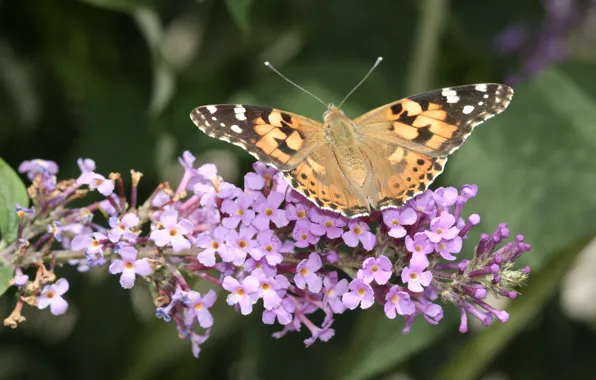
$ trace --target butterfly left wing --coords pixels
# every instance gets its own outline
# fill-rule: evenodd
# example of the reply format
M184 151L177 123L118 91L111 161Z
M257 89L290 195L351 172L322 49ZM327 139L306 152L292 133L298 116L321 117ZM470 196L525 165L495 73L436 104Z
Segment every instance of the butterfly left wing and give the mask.
M300 164L313 149L323 141L322 135L323 131L322 124L311 119L295 114L271 108L236 104L222 104L197 107L189 115L196 126L208 135L244 148L249 153L259 160L276 168L283 171L291 170Z
M406 149L433 157L447 156L459 148L477 125L494 116L506 109L513 95L513 91L510 87L501 84L489 83L453 87L436 90L412 96L397 101L377 108L353 120L360 132L369 139L383 141L390 141Z

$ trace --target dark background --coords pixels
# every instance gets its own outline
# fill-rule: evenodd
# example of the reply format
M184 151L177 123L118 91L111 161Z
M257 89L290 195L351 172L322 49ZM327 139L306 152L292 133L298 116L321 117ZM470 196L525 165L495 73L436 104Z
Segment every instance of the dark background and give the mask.
M583 249L596 230L596 2L567 0L523 1L370 0L366 1L268 0L36 0L0 0L0 156L15 168L24 159L45 158L60 164L62 179L77 176L76 158L93 157L100 173L142 171L141 193L146 196L162 179L175 183L181 173L175 158L188 149L198 156L198 162L216 162L224 179L239 183L253 159L237 147L207 138L189 120L190 109L203 104L234 102L277 107L319 119L326 108L262 66L265 60L326 101L338 103L380 55L385 60L343 108L352 118L374 107L414 93L445 86L494 81L512 84L517 92L507 112L481 126L451 160L437 185L458 187L465 183L478 183L481 192L465 211L483 216L476 233L493 231L498 222L508 222L513 234L523 233L533 246L522 262L533 267L532 281L508 307L512 317L507 324L475 329L464 336L457 332L458 309L446 305L445 318L437 327L418 321L409 335L401 336L402 322L387 320L379 309L346 313L337 319L335 339L306 349L302 342L307 333L295 333L278 341L269 336L278 329L261 325L259 315L237 316L221 299L215 309L215 329L199 360L193 359L188 342L179 340L174 325L156 319L151 301L140 285L127 292L101 269L83 275L68 267L59 273L71 282L69 314L59 317L27 308L27 321L16 331L0 328L0 379L300 379L309 377L319 379L477 379L583 379L596 377L596 294L594 249ZM15 300L8 293L0 301L3 318L9 314ZM473 238L463 248L467 255L473 250ZM581 271L569 267L579 256Z

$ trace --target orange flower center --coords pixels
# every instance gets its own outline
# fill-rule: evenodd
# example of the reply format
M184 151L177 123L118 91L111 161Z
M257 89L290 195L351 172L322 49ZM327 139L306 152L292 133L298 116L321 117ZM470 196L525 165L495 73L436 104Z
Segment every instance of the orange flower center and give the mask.
M95 185L95 186L99 186L102 182L102 181L101 179L97 179L94 181Z
M236 214L239 216L243 216L244 212L244 210L240 208L238 210L237 208Z
M93 240L91 244L93 246L91 247L98 248L100 245L99 241L95 240Z
M272 286L268 283L263 283L262 286L261 286L264 291L266 291L270 289L271 287Z
M300 239L303 240L307 240L308 236L306 233L302 233L300 236Z
M415 251L417 252L421 252L422 250L422 246L420 244L416 244L418 245L415 245Z
M301 218L302 219L306 217L306 212L304 210L300 210L297 214L298 218Z
M133 269L134 266L132 262L126 262L124 266L125 266L126 269Z
M375 265L371 267L371 271L374 273L378 272L379 271L379 267L376 265Z
M306 268L302 268L304 269L301 269L300 273L302 274L300 275L306 276L309 272L310 271Z
M329 289L327 292L327 296L329 297L333 296L334 292L333 289Z
M218 249L219 247L219 243L217 241L213 241L211 245L212 249Z
M268 252L272 252L273 248L272 245L267 245L265 248L266 251Z
M241 240L238 242L238 246L241 248L246 248L247 246L247 242L245 240Z
M120 230L124 231L126 228L124 224L123 223L119 223L119 226L118 226Z
M437 228L436 233L441 234L443 233L443 229L441 228Z
M178 233L177 229L173 228L171 228L169 233L171 237L172 236L173 237L177 235Z
M399 220L395 219L392 220L392 225L397 226L401 225L400 224Z
M393 295L391 299L392 304L393 303L397 303L399 301L399 297L396 293L396 295Z
M242 297L242 295L243 297L245 293L243 289L242 288L238 288L236 291L236 293L237 295Z
M415 280L419 279L418 278L418 274L414 272L413 271L410 275L410 279Z
M200 302L196 304L195 303L194 309L196 310L200 310L202 309L204 305Z
M362 229L358 226L357 225L354 229L354 233L358 235L362 233Z
M265 209L265 214L268 216L272 216L273 212L274 211L270 208L266 208L268 209Z
M358 290L358 295L362 297L363 296L365 295L365 289L361 288L359 289Z
M446 245L445 243L441 243L440 245L439 243L439 246L441 250L445 250L446 249Z
M53 291L49 291L46 293L46 297L52 299L50 298L54 298L55 295Z
M333 225L332 221L326 221L324 225L328 228L332 227Z

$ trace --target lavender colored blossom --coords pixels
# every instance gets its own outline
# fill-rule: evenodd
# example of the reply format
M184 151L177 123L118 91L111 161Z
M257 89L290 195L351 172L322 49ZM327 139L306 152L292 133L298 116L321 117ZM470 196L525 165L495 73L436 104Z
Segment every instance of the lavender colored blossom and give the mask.
M62 296L69 290L69 282L65 279L58 279L55 283L44 287L38 299L38 303L37 305L39 309L44 309L50 306L50 312L54 315L60 315L65 313L68 308L68 303Z
M412 253L419 253L428 254L433 252L434 246L428 238L426 234L422 233L416 233L413 238L409 236L406 236L405 241L405 245L407 250Z
M222 220L223 226L229 229L235 229L241 221L244 226L249 226L255 217L255 212L251 209L255 196L247 193L243 193L238 197L236 202L230 199L224 199L221 210L225 213L229 214L230 216Z
M410 261L410 265L405 267L404 268L401 274L401 278L404 283L407 283L409 290L415 292L422 292L426 286L430 285L432 278L432 273L424 270L429 266L429 262L425 254L421 253L414 253Z
M278 192L272 191L267 198L255 204L255 208L258 214L252 223L260 230L264 230L269 228L271 222L273 222L277 228L286 226L289 222L284 211L279 208L284 199L284 195Z
M394 285L387 294L385 298L384 311L388 318L392 319L396 318L397 314L404 316L405 315L412 315L415 311L415 307L414 303L410 299L410 295L406 292L402 290L398 285Z
M356 278L350 282L348 287L350 292L345 293L342 297L342 301L347 308L351 310L356 309L359 305L362 309L366 309L370 307L374 304L374 292L371 286L367 284L360 278Z
M350 220L348 224L349 231L343 233L342 237L345 244L351 247L356 247L360 241L364 248L368 251L372 250L376 243L376 236L370 232L369 226L365 223L361 221L354 220Z
M54 175L58 173L58 165L53 161L37 159L33 159L35 160L25 161L20 164L18 168L18 173L26 173L29 180L33 180L37 174L45 174Z
M342 300L343 295L348 291L348 281L345 279L337 280L337 275L335 271L335 276L327 276L323 279L323 283L325 291L323 300L323 304L328 306L335 314L341 314L345 311L346 307Z
M282 325L287 325L291 322L293 318L293 314L295 310L295 303L289 298L284 298L277 307L270 310L265 309L263 312L262 319L263 323L271 325L274 324L277 318L278 323Z
M373 281L380 285L384 285L388 282L392 275L392 264L390 260L384 255L380 255L379 257L370 257L364 260L362 267L357 273L358 278L363 279L366 284L370 284Z
M227 233L225 238L227 246L226 250L233 258L231 262L237 265L242 265L244 262L248 253L256 246L256 242L253 238L257 232L255 228L251 226L246 227L242 225L239 231L231 230Z
M389 228L388 235L395 238L403 238L406 234L406 229L403 227L406 226L413 225L417 219L417 215L415 211L408 207L400 209L388 209L383 212L383 221L385 225Z
M445 207L449 207L455 204L458 196L458 192L456 188L452 187L446 188L439 188L433 192L432 197L435 202L438 206Z
M294 278L294 282L299 289L306 289L308 286L308 290L314 293L318 293L321 289L322 285L322 278L317 273L322 267L322 262L320 256L314 252L310 254L308 259L303 260L298 264Z
M133 287L135 281L136 275L145 276L150 275L153 271L147 258L137 259L138 252L133 246L126 246L121 248L118 253L122 259L113 260L109 268L110 274L116 274L121 273L120 279L120 283L123 288L128 289Z
M286 277L282 275L278 275L274 277L269 277L262 274L259 279L260 285L257 293L259 298L263 298L263 304L266 310L271 310L278 307L282 301L282 297L285 296L285 291L290 285Z
M200 263L206 266L213 267L216 263L215 253L219 254L223 261L230 262L234 260L235 256L233 252L228 252L225 243L225 238L229 230L223 227L216 227L212 234L208 232L203 233L198 236L195 243L199 247L204 249L198 254L197 258Z
M297 247L304 248L308 247L310 245L315 245L320 239L320 237L316 235L311 232L311 225L306 220L305 223L297 223L293 231L293 237L295 241L294 245Z
M260 284L258 279L253 276L248 276L242 280L242 283L230 276L228 276L223 279L222 287L231 293L227 297L227 301L228 305L233 305L238 304L243 315L249 314L252 312L253 304L258 298L256 296Z
M430 226L431 227L430 231L424 231L430 241L433 243L438 243L442 241L448 241L455 238L458 235L459 231L455 225L456 220L454 216L445 211L438 217L432 219Z
M190 248L191 244L189 240L184 235L192 233L194 229L192 222L183 218L178 221L178 212L174 210L166 210L160 217L158 227L151 232L150 238L158 247L162 247L166 245L170 244L175 252Z
M129 213L120 218L120 219L114 216L109 218L109 224L111 228L108 233L108 237L110 241L116 243L122 238L130 242L135 242L137 238L137 234L131 230L139 224L139 218L135 214Z
M209 310L214 304L217 298L216 294L213 290L209 290L203 297L199 292L193 291L189 291L185 304L190 308L186 309L185 320L185 324L190 327L196 320L202 328L209 329L214 323L213 317Z
M79 177L77 181L80 184L88 185L91 190L96 190L104 196L108 196L112 194L114 190L114 183L112 180L108 179L101 175L94 172L83 172Z
M255 260L259 260L264 257L269 265L274 266L279 264L283 261L283 257L280 251L282 244L278 237L275 234L273 230L266 230L258 232L256 239L258 246L250 250L250 254Z
M77 164L82 173L93 172L96 170L96 165L94 160L88 158L82 159L84 158L80 158L78 159L77 160Z
M310 229L311 233L318 236L326 236L331 239L336 239L342 236L344 231L343 227L347 225L347 221L342 215L325 210L313 209L310 218L312 222Z

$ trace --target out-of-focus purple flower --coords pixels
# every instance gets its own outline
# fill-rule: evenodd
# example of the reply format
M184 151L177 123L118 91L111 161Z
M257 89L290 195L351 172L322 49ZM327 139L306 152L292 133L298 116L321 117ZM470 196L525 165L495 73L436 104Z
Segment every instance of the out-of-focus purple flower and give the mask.
M55 239L59 242L62 242L62 233L64 229L61 223L57 221L53 221L52 223L47 225L47 231L53 235Z
M429 286L432 279L432 273L424 270L429 266L429 262L425 254L421 253L414 253L410 261L410 265L403 268L401 275L402 282L407 283L409 291L420 292L424 291L424 287Z
M311 245L315 245L320 239L320 237L312 233L310 229L310 223L297 223L293 231L293 237L295 241L295 247L305 248Z
M350 247L356 247L360 241L364 247L368 252L375 246L376 242L376 236L372 233L370 231L369 225L362 221L351 220L348 224L349 230L343 233L342 237L346 245Z
M371 286L365 283L363 279L357 278L350 282L348 287L350 291L342 295L342 301L347 308L353 310L359 306L363 309L366 309L370 307L374 304L374 292Z
M412 208L416 211L427 215L433 218L436 213L436 208L435 203L432 197L432 191L428 190L420 194L407 202L407 205Z
M318 236L326 236L331 239L335 239L341 237L344 231L343 228L347 223L345 217L336 213L319 209L313 209L310 218L312 222L310 229L312 233Z
M263 276L268 277L272 277L276 275L277 271L276 267L269 264L264 256L261 260L256 260L249 258L245 261L244 266L245 271L258 278L260 278Z
M254 259L259 260L264 257L269 265L274 266L279 264L283 261L283 257L279 251L282 246L281 242L275 234L273 230L265 230L258 233L256 238L258 245L257 247L250 250L250 254Z
M271 221L279 228L286 226L289 222L285 212L280 206L284 199L284 195L273 190L266 199L263 199L257 202L254 207L258 213L253 222L254 226L261 231L269 228Z
M72 241L71 247L74 251L78 251L85 250L87 254L91 255L103 252L103 244L108 241L108 237L105 235L98 232L95 232L90 235L85 234L76 236Z
M405 245L407 250L412 253L419 253L428 254L433 252L434 247L428 238L425 233L416 233L413 238L406 236L405 241Z
M298 288L303 289L307 287L309 291L316 293L320 292L322 285L322 279L317 273L322 267L322 262L320 256L314 252L310 254L308 259L303 260L298 264L294 278L294 282Z
M253 226L241 226L239 232L231 230L227 233L225 238L227 246L226 251L233 256L232 262L236 265L242 265L244 262L248 253L256 246L256 242L253 238L257 231Z
M91 159L87 158L81 158L77 159L77 164L82 173L93 172L95 171L96 167L95 161Z
M51 175L54 175L58 173L58 166L55 162L47 160L37 159L33 159L35 160L24 161L19 165L18 170L19 173L26 173L29 180L33 180L37 174L43 174L47 173Z
M384 285L388 282L392 275L392 263L385 255L381 255L377 257L370 257L364 260L362 267L362 269L358 270L357 275L358 277L363 279L365 283L370 284L374 280L380 285Z
M337 274L333 277L329 276L325 276L323 280L325 291L323 299L323 304L328 305L335 314L340 314L345 311L346 307L342 301L342 297L348 290L348 281L345 279L337 280Z
M276 319L282 325L287 325L291 322L293 318L293 314L295 310L295 304L290 298L285 298L280 302L279 306L270 310L265 309L262 315L262 319L263 323L271 325L274 324Z
M19 218L23 218L26 215L32 216L35 212L35 208L34 207L28 208L22 206L18 203L16 203L15 206L15 211L19 217Z
M401 209L388 209L383 211L383 220L385 225L389 228L388 235L395 238L403 238L406 234L406 229L402 226L412 225L416 222L417 218L416 212L412 209L408 207L405 207Z
M15 270L14 283L19 288L26 284L29 279L29 276L23 273L21 268L16 268Z
M110 217L109 222L111 228L108 233L109 240L115 243L119 241L122 237L130 242L135 242L138 235L130 230L137 226L139 222L138 218L135 214L129 213L126 214L120 219L114 216Z
M192 351L193 355L195 358L199 358L200 350L200 345L201 345L207 341L210 335L210 331L207 331L207 333L203 335L200 335L194 332L191 332L191 336L190 338L192 347Z
M402 315L412 315L415 311L415 307L414 303L410 299L410 297L408 293L404 291L398 286L394 285L387 294L385 298L384 311L388 318L393 319L395 318L397 314Z
M194 228L193 224L188 220L183 218L178 221L178 212L175 210L166 210L160 217L160 222L157 228L151 232L150 237L158 247L162 247L168 244L171 244L174 251L178 252L185 249L189 249L191 245L190 242L184 235L193 233Z
M65 279L58 279L54 284L48 285L43 288L40 296L39 296L37 305L39 309L46 309L49 305L50 310L53 315L59 315L63 314L67 311L68 305L67 301L61 296L69 290L69 282Z
M223 200L221 211L230 215L230 216L222 220L222 224L229 229L235 229L241 221L244 226L249 226L255 217L255 213L251 208L255 197L253 194L243 193L238 197L236 202L230 199Z
M229 253L226 248L225 242L225 238L229 230L223 227L216 227L212 234L207 232L200 234L197 238L195 243L198 247L203 249L197 256L198 261L202 264L211 267L215 265L216 261L215 253L219 254L223 261L230 262L234 260L235 256L233 252Z
M442 207L449 207L453 205L456 201L458 196L458 192L456 188L452 187L442 188L442 187L435 190L432 195L433 199L436 203L438 205Z
M458 235L459 231L454 225L456 221L454 216L445 211L438 217L432 219L430 226L430 231L424 231L430 241L433 243L438 243L442 241L447 241L453 239Z
M147 258L137 259L138 252L133 246L126 246L121 248L118 252L121 258L112 261L109 268L110 273L115 274L122 273L120 279L120 283L123 288L128 289L133 287L135 281L136 275L147 276L153 272Z
M209 310L214 304L217 298L216 294L213 290L209 290L209 292L203 296L198 292L194 291L188 291L188 297L185 303L189 307L185 311L185 324L190 327L194 322L196 320L202 328L210 328L213 324L213 317Z
M260 284L258 279L253 276L248 276L241 282L230 276L228 276L223 279L222 287L231 293L227 297L227 301L228 305L233 305L238 304L243 315L247 315L252 312L253 304L258 299L256 296Z
M106 197L113 193L114 187L114 183L112 180L108 179L101 175L94 172L83 172L76 181L80 184L88 185L91 190L96 190Z

